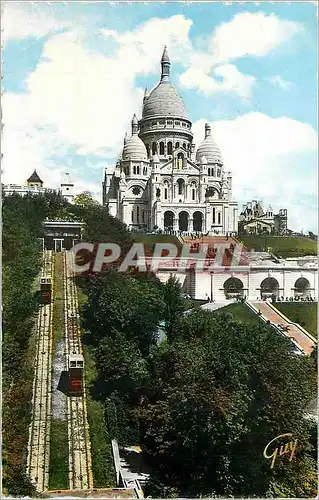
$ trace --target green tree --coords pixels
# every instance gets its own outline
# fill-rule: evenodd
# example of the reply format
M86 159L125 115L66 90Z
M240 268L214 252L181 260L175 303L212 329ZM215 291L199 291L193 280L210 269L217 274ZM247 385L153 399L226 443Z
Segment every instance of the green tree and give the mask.
M310 489L314 487L314 461L310 455L312 449L304 416L308 405L316 390L316 381L311 358L295 356L289 340L279 336L269 327L261 327L257 333L255 327L237 323L226 315L217 315L201 311L182 318L178 326L178 335L173 333L171 343L163 346L153 355L151 372L152 376L147 399L140 406L140 416L143 448L154 470L160 472L161 481L168 486L177 489L180 496L219 495L249 496L253 494L264 496L276 488L293 496L307 495ZM263 456L263 449L272 438L289 431L298 438L298 449L295 460L290 463L286 457L279 458L274 470Z
M91 332L92 339L96 345L105 337L114 337L119 333L124 334L125 338L134 342L144 356L148 355L152 346L156 343L157 335L157 326L162 318L164 306L161 295L161 284L156 280L149 280L145 277L131 273L109 272L101 276L92 276L82 283L89 300L83 309L84 327Z
M166 334L169 341L171 340L172 334L178 323L179 319L181 315L184 310L184 300L181 294L181 287L180 283L176 277L170 277L167 281L164 286L164 295L165 309L164 313L165 327Z
M101 206L99 202L96 200L94 200L90 192L89 191L85 191L75 196L74 203L74 204L79 206L83 208L84 209L88 209Z

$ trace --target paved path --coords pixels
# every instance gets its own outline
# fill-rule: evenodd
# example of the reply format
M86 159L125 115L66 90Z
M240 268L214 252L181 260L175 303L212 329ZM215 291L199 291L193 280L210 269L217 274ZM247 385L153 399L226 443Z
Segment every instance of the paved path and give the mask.
M294 340L306 354L311 354L315 341L305 334L297 325L285 320L282 316L273 309L267 302L263 301L250 301L262 314L265 318L271 322L281 326L284 328L288 327L288 332L286 332L286 335Z
M218 309L222 308L234 303L233 301L224 301L222 302L210 302L202 305L201 308L202 309L210 311L214 311Z

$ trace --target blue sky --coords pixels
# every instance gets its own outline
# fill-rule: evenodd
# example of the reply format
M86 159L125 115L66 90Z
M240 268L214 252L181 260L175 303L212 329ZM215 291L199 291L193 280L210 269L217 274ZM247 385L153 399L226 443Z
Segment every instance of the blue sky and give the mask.
M203 138L204 122L211 121L214 138L221 148L226 170L232 170L234 197L241 203L254 199L263 200L266 207L271 204L276 211L280 208L288 208L289 226L297 230L316 230L317 193L316 184L317 161L316 84L317 35L316 3L235 3L228 5L221 3L135 3L127 4L60 2L48 4L44 2L11 2L4 2L3 29L4 50L3 54L4 96L3 181L22 183L35 167L47 186L58 186L62 172L70 172L78 192L89 189L99 200L104 167L111 168L121 152L124 133L130 130L130 121L134 112L140 113L144 86L152 88L159 79L159 63L163 46L167 44L171 60L172 81L177 87L185 102L197 146Z

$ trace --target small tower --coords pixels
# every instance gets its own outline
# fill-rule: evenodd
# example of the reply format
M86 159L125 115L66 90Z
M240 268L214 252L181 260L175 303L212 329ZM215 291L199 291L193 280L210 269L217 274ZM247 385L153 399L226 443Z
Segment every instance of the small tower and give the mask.
M43 186L43 182L38 175L36 171L35 169L31 176L27 179L27 183L28 187L33 187L40 188Z
M66 174L62 177L61 184L61 193L64 198L70 203L73 203L74 199L74 185L70 178L70 177L69 173L64 173Z
M143 103L143 105L149 96L149 93L147 87L146 87L144 92Z
M170 60L168 54L166 45L165 45L161 60L161 80L162 84L163 82L167 83L169 82L170 68Z

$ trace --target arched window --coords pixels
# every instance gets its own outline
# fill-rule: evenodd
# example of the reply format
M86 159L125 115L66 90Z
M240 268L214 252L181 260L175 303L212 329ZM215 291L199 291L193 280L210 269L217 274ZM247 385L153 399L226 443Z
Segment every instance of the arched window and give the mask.
M176 142L175 148L177 148L175 149L179 148L180 144L179 142Z
M186 149L186 143L183 143L183 148Z
M216 214L215 207L213 207L212 221L214 225L215 223L215 218Z
M136 167L134 164L133 169L133 174L136 174Z
M221 222L221 214L222 213L218 212L218 222L219 226Z
M154 141L152 144L152 154L155 155L157 151L157 145Z
M168 198L168 191L167 187L165 187L164 192L164 199L167 200Z
M184 181L183 179L179 179L177 182L178 186L178 195L182 195L184 191Z
M140 167L139 166L135 167L137 168L137 175L141 174L140 173Z
M172 155L172 143L170 140L167 144L167 151L168 155Z
M194 186L192 189L192 200L195 200L196 192L196 190Z
M160 155L164 155L164 142L160 142L159 147L159 151Z

